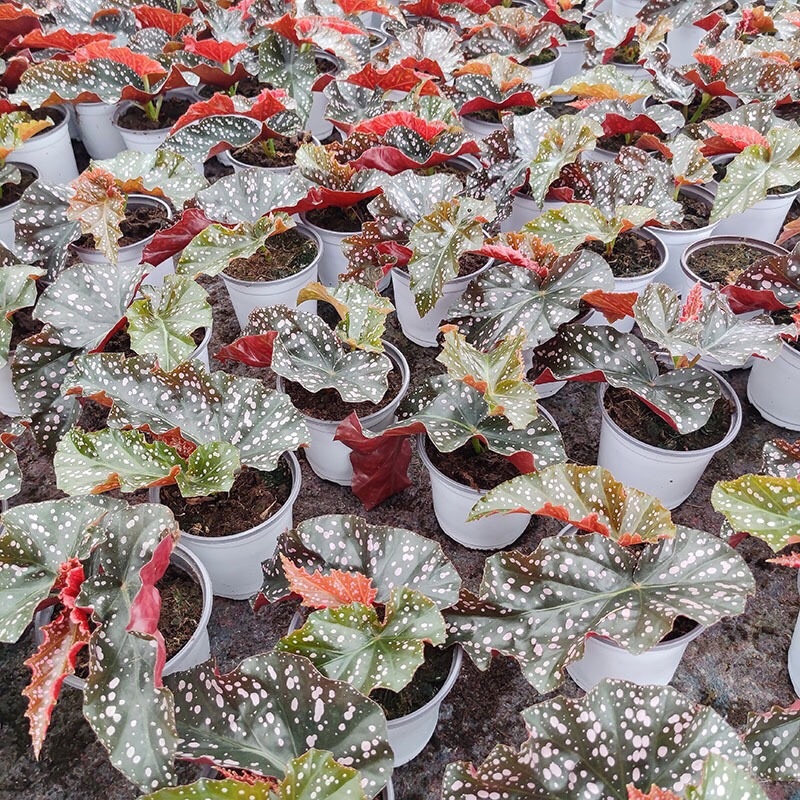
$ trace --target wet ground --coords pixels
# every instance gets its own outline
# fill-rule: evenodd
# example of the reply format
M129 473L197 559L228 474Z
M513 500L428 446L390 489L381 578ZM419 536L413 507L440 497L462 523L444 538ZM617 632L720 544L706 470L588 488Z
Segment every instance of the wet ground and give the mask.
M758 587L743 616L719 623L690 644L673 684L696 702L709 704L741 730L749 712L792 703L794 699L786 668L787 650L799 606L795 572L765 563L772 551L757 541L747 540L738 547L755 575ZM21 692L29 672L22 664L33 648L30 631L15 646L0 646L0 668L5 679L0 700L0 800L127 800L137 793L111 766L81 715L79 694L65 689L53 717L53 723L39 763L34 761L28 739ZM519 744L525 736L519 711L542 699L521 676L514 661L497 658L487 673L480 673L466 660L458 681L442 707L440 722L432 741L415 761L395 771L394 783L399 800L436 800L445 765L455 759L482 760L496 742ZM366 514L349 490L323 481L315 476L302 458L303 488L294 510L295 522L323 513L362 513L369 521L406 527L439 541L470 589L477 589L486 554L465 549L443 536L433 514L428 478L415 455L412 465L414 486ZM721 521L708 502L714 482L759 469L761 444L773 437L791 438L789 433L764 422L745 399L746 371L729 373L744 407L744 424L738 439L723 453L716 456L691 497L674 514L677 522L717 533ZM217 599L210 626L213 652L223 670L231 667L244 657L269 649L286 629L293 610L290 606L267 608L254 615L247 603ZM571 384L544 404L560 424L570 458L579 463L594 464L599 436L599 418L593 385ZM11 504L58 497L51 464L26 437L19 446L26 479L23 491ZM213 296L215 329L211 352L239 334L225 291L218 280L205 281ZM433 360L435 353L406 342L394 325L388 338L401 345L409 361L413 382L441 370ZM556 522L533 522L514 547L528 551L561 527ZM800 782L767 787L771 800L800 800ZM568 680L562 692L576 697L581 691Z

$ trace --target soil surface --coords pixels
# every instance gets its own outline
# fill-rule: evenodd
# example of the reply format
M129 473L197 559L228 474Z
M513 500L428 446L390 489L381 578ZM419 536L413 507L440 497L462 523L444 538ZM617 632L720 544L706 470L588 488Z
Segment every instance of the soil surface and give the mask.
M0 198L0 208L6 207L19 201L25 191L36 179L36 175L28 170L18 167L21 176L19 183L6 183L2 185L2 195Z
M17 310L12 317L12 332L9 351L13 352L21 341L39 332L43 327L43 322L33 319L33 307Z
M704 426L693 433L681 435L628 389L609 387L605 396L605 407L613 421L626 432L638 440L662 449L676 451L689 451L698 450L713 446L722 440L729 432L734 410L731 402L723 398L717 400L710 418Z
M736 547L754 574L757 586L744 614L715 624L690 644L671 684L694 702L710 705L741 732L750 713L790 704L796 699L787 675L787 651L800 606L796 571L766 563L774 554L765 543L748 538ZM56 708L40 762L33 759L21 693L30 675L23 662L32 653L33 639L30 629L17 644L0 646L4 685L0 700L0 800L134 800L140 793L115 771L82 715L80 693L64 690ZM538 694L523 677L515 660L496 656L487 672L480 672L466 657L457 682L443 703L435 735L417 759L394 771L393 781L398 800L437 800L445 765L457 760L483 761L496 742L516 747L526 739L521 710L554 696ZM414 453L409 473L414 485L366 513L348 488L319 479L300 454L303 489L294 506L294 523L325 513L359 514L374 524L390 524L411 529L440 543L470 591L477 592L487 553L463 548L444 535L435 521L428 474ZM746 399L747 370L726 372L743 405L743 431L724 452L715 455L691 496L672 514L677 523L718 534L722 517L714 512L709 501L713 483L760 470L762 444L775 437L794 439L792 433L764 421ZM216 598L209 628L213 655L222 671L230 670L245 657L270 650L287 629L297 603L278 603L254 613L247 602ZM541 404L556 417L571 461L586 464L596 463L600 420L594 385L574 382ZM9 502L13 505L58 497L51 460L39 451L28 433L17 444L24 476L23 490ZM240 334L222 279L202 277L201 284L210 292L214 310L213 353ZM412 345L403 338L394 315L390 315L387 339L401 347L409 363L414 385L443 369L434 359L437 351ZM530 553L545 536L556 535L563 525L557 521L535 517L513 548ZM770 800L800 800L800 781L766 785ZM218 368L262 378L274 387L274 378L268 370L255 371L238 364L214 364ZM567 677L558 694L576 698L584 693Z
M200 497L182 497L176 485L161 488L161 502L172 510L183 532L210 538L229 536L249 530L273 516L286 502L291 492L291 472L284 462L276 470L269 472L244 467L237 476L229 492Z
M129 203L125 211L125 218L120 224L122 236L118 243L120 247L138 243L154 234L169 225L170 220L166 209L160 206L137 205L133 203ZM95 241L92 234L85 234L75 241L76 246L89 249L95 249Z
M595 240L587 242L584 247L603 256L608 263L614 276L619 278L643 275L653 271L660 266L661 260L657 245L654 241L641 237L632 231L620 234L617 238L611 256L606 255L605 243Z
M678 223L671 223L668 227L673 230L694 230L708 226L711 212L711 204L698 197L694 197L681 193L678 197L678 201L682 205L684 213L684 217L682 221Z
M310 392L298 383L290 381L284 381L284 390L290 397L294 405L305 415L316 419L330 421L342 421L354 411L361 419L387 406L397 395L402 385L402 375L398 367L394 366L387 376L388 388L380 402L374 403L367 401L359 403L346 403L336 389L324 389L315 393Z
M519 470L504 456L484 448L479 454L470 442L450 453L440 453L427 437L425 443L426 453L435 467L443 474L455 481L476 490L488 490L519 475Z
M118 125L129 130L140 131L148 131L163 130L170 127L186 112L193 101L187 98L168 98L163 101L157 120L150 119L141 107L135 105L128 108L117 120Z
M298 273L312 263L317 254L317 247L314 241L303 235L295 228L268 238L266 245L249 258L236 258L224 270L226 275L244 281L269 281L281 279Z
M531 56L522 62L523 66L530 67L549 63L556 59L556 52L550 48L546 48L538 54Z
M295 163L295 155L301 144L313 142L311 135L307 133L303 133L296 136L290 137L279 136L268 139L251 142L243 147L234 150L230 153L236 160L248 165L269 168L292 167Z
M374 219L367 208L371 198L358 201L354 206L346 207L331 206L321 209L313 209L305 213L306 220L322 229L344 233L353 233L361 231L363 222Z
M159 629L164 636L167 655L168 659L176 655L188 642L197 629L203 608L203 593L200 584L189 574L175 565L170 565L164 575L156 584L161 596L161 610L159 620Z
M742 272L749 268L756 260L771 255L762 249L745 244L717 244L712 247L705 247L691 254L687 260L687 264L693 273L708 283L718 283L722 285L726 285L734 283Z

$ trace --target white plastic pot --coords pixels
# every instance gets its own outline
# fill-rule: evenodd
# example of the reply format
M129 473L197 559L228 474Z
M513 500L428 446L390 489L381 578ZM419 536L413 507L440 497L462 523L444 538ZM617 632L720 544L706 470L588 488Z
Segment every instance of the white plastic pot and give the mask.
M395 800L395 794L391 780L386 786L381 794L382 800Z
M597 464L607 469L623 484L637 488L659 499L669 509L676 508L689 497L714 454L724 449L736 438L742 423L742 409L736 393L724 379L717 376L723 395L734 405L733 417L729 431L721 441L711 447L692 451L674 451L664 450L639 441L621 429L608 415L603 402L607 387L604 383L598 386L598 399L602 417L600 441Z
M136 243L120 247L117 262L118 266L134 266L140 264L145 247L152 241L155 233ZM141 207L161 208L166 211L168 220L172 218L172 209L163 199L147 195L131 194L128 198L128 207L134 208ZM93 248L82 247L72 243L69 248L74 251L82 262L89 265L109 263L107 257L100 251ZM163 284L163 274L173 271L170 258L169 264L163 263L157 268L156 278L147 277L147 282L158 286L157 277L161 273L161 280ZM147 275L152 276L153 272Z
M663 244L667 253L667 261L665 269L657 279L661 282L667 284L679 293L685 291L685 283L684 274L681 267L681 258L688 247L696 242L707 239L713 234L718 223L712 223L701 228L690 230L676 230L651 226L644 228ZM713 195L707 190L698 186L687 186L682 189L682 193L691 196L706 200L710 206L713 202Z
M69 133L67 109L59 106L48 108L49 115L55 124L32 137L10 153L6 159L10 163L30 165L37 171L41 182L53 184L66 184L78 177L78 171Z
M556 66L562 57L561 49L555 49L556 57L549 62L528 67L531 83L544 89L549 88L553 81L553 77Z
M350 460L351 450L341 442L334 440L335 432L341 421L329 421L303 416L310 433L310 444L304 451L307 460L313 471L320 477L343 486L351 486L353 477L353 468ZM396 397L386 406L360 419L362 427L371 431L381 431L390 425L394 419L395 412L407 390L410 380L410 370L402 353L388 342L384 342L386 353L394 363L401 370L402 382ZM278 375L277 386L279 391L283 391L284 380Z
M800 431L800 352L785 343L778 357L772 361L758 358L754 360L747 384L747 397L763 418L785 429Z
M297 307L298 292L309 283L317 280L318 266L323 258L324 246L320 236L314 231L304 226L298 226L298 232L312 240L317 248L317 255L309 265L297 273L280 279L268 281L245 281L220 273L231 300L240 328L244 328L248 321L250 313L255 309L280 304L293 308Z
M640 293L651 283L659 281L667 268L668 260L666 248L660 240L648 229L640 229L636 231L638 236L655 242L661 259L660 266L647 274L628 277L614 278L614 292L625 293L633 292ZM601 312L595 312L587 319L586 325L609 325L619 331L625 333L630 332L634 324L634 318L627 317L610 324Z
M695 63L694 52L699 47L701 40L709 32L693 24L686 24L669 31L666 36L666 43L670 51L670 65L678 67Z
M444 684L434 697L424 706L409 714L399 718L387 721L388 741L394 755L394 768L399 767L413 760L426 746L434 734L438 721L441 705L454 686L461 668L463 653L460 647L456 646L452 649L453 657L450 671Z
M175 547L170 557L170 563L187 573L201 586L203 598L202 611L195 631L185 645L173 656L166 661L162 672L163 676L190 669L209 659L211 654L209 637L207 628L213 605L212 585L207 571L202 562L180 541ZM36 645L40 646L43 640L42 627L52 619L53 607L37 612L34 622L34 636ZM70 675L65 678L65 684L73 688L81 690L85 687L85 680L74 675Z
M310 229L322 242L322 257L318 259L316 264L318 279L323 285L330 287L337 285L339 275L348 271L348 261L342 250L342 241L346 238L356 235L358 231L343 232L328 230L318 226L309 221L305 213L301 213L300 218L304 226Z
M551 85L559 86L568 79L581 73L586 56L586 48L588 38L580 40L568 40L566 45L560 47L558 51L561 56L556 60L553 73L551 79Z
M637 16L638 12L642 10L647 3L647 0L612 0L612 13L618 17L632 18Z
M313 88L312 95L312 105L305 127L313 136L322 141L331 136L334 130L333 124L325 117L329 101L323 90L327 84L326 80L322 82L318 80ZM315 58L328 61L339 66L339 60L322 50L314 50Z
M111 122L117 106L101 102L77 103L75 109L81 138L88 153L94 159L109 159L126 149L126 144L119 131Z
M13 384L12 379L11 364L14 357L14 353L10 352L8 361L0 370L0 412L10 417L17 417L21 415L21 411L18 399Z
M206 569L210 578L214 595L237 600L249 599L261 589L263 577L261 564L273 555L279 535L293 526L293 507L301 487L301 475L298 462L293 453L287 452L283 457L289 467L292 480L292 489L286 502L273 516L256 526L240 533L218 537L204 537L182 531L180 540L184 547L196 556ZM159 502L160 492L158 488L150 489L150 502Z
M641 64L624 64L613 61L609 62L622 73L632 80L639 81L650 79L650 74Z
M615 679L628 681L640 685L668 685L672 679L689 643L699 636L705 629L699 625L690 632L676 639L658 644L646 652L639 654L630 653L606 637L591 635L585 641L584 657L578 661L565 667L568 673L581 689L588 691L605 679Z
M203 338L200 343L192 353L189 358L191 360L199 360L206 368L210 370L210 364L208 348L211 340L213 329L213 324L209 324L205 331Z
M446 318L449 310L459 299L471 281L487 269L493 263L489 260L484 266L469 275L453 279L445 283L442 290L442 296L428 313L420 317L410 287L410 274L395 267L391 272L391 279L394 290L395 307L399 323L404 334L409 340L423 347L437 347L437 336L441 321Z
M470 115L465 115L460 118L465 130L474 135L474 137L482 139L503 128L502 124L498 122L494 123L478 119Z
M508 217L501 222L501 232L515 232L521 230L524 225L548 211L560 209L565 203L559 200L545 200L543 208L539 206L531 196L518 192L514 192L511 211Z
M13 251L15 246L16 241L14 215L18 207L19 200L6 206L0 207L0 244ZM17 163L17 168L22 172L31 174L35 177L39 177L37 171L31 165Z
M751 237L770 243L775 242L784 224L787 214L800 190L794 190L783 194L768 196L741 214L735 214L720 221L717 225L715 233L720 236L742 236Z
M796 695L800 695L800 615L799 615L795 626L788 653L788 665L789 675ZM798 575L798 590L800 590L800 572Z
M127 150L144 153L153 152L165 141L169 134L170 127L153 130L135 130L126 128L120 125L118 120L127 110L135 104L131 101L123 101L116 106L112 119L112 125L122 139Z
M473 489L458 482L441 473L431 461L426 451L426 436L422 434L416 437L416 450L430 477L433 504L438 524L447 536L465 547L482 550L497 550L509 546L521 536L531 519L531 514L517 513L502 515L494 515L477 520L467 521L473 507L487 491ZM540 407L541 414L556 427L555 421L545 409Z
M688 266L692 255L703 249L724 245L739 244L762 250L764 256L776 255L780 256L787 255L788 251L778 245L755 238L741 236L721 235L717 227L712 235L692 244L687 246L680 258L680 265L682 276L682 282L681 291L685 297L696 283L700 283L704 294L710 292L712 288L711 283L698 277Z

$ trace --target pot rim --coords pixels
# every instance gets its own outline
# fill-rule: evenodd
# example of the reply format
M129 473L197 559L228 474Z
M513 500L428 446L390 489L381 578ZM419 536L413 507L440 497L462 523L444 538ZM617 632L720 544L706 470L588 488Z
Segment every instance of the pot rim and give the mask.
M642 281L640 280L647 278L651 280L666 270L669 258L667 249L663 242L650 230L644 227L634 228L627 232L638 236L651 242L655 245L661 260L660 265L651 271L637 275L620 277L614 276L615 284L618 284L623 291L626 286Z
M710 247L723 244L740 244L763 250L765 256L774 255L788 255L789 251L779 245L762 240L744 236L721 235L715 236L713 235L688 245L681 255L680 260L680 265L682 273L695 283L699 283L707 290L712 290L712 284L698 277L688 266L689 258L698 251Z
M272 171L281 174L286 174L291 171L297 169L296 165L292 165L284 167L270 167L248 164L237 159L233 154L233 147L218 154L217 157L221 156L230 161L232 165L240 167L243 169L260 169ZM319 139L311 135L312 144L320 145ZM252 144L254 140L247 144ZM242 149L238 147L234 149ZM245 148L247 145L243 145Z
M445 282L444 286L452 286L459 289L463 288L466 289L467 285L473 280L498 262L493 258L488 258L487 262L481 267L468 275L453 278ZM395 265L391 269L387 275L392 276L396 276L406 287L410 289L410 282L411 278L408 272Z
M656 237L662 235L668 238L671 236L701 235L708 231L713 231L719 223L719 221L694 229L673 229L651 225L646 226L646 230L653 233ZM714 200L714 195L702 185L687 185L680 188L679 193L690 197L694 197L706 202L711 210L713 206Z
M168 220L173 220L173 214L171 206L165 199L150 195L139 193L132 193L127 196L127 203L134 201L135 205L143 206L156 207L166 210ZM138 248L143 248L153 240L155 233L137 242L119 248L120 255L133 252ZM95 248L90 248L79 246L73 242L68 246L72 251L81 254L102 254Z
M158 136L162 136L171 130L172 124L162 128L148 130L137 130L125 128L119 124L119 117L126 111L133 106L139 106L134 100L122 100L115 104L115 109L111 121L112 126L121 132L123 131L129 135L147 138ZM178 88L168 91L163 95L165 99L173 97L182 98L191 98L198 91L193 87L187 87L183 88Z
M302 235L314 242L317 248L317 253L312 262L298 272L280 279L257 281L247 281L235 278L225 274L224 270L220 274L225 282L229 282L235 286L244 288L270 286L274 285L278 286L296 281L301 276L318 265L323 253L324 248L324 244L322 239L316 231L306 224L301 224L287 230L295 230Z
M657 453L668 456L678 461L683 459L687 460L708 454L712 455L728 446L737 436L742 424L743 414L741 404L736 393L728 382L717 373L707 368L701 368L710 373L719 383L724 397L733 402L734 412L729 430L720 442L705 448L686 451L676 451L663 449L638 440L619 427L610 416L604 406L604 397L609 384L599 383L597 387L597 395L603 423L608 424L615 434L627 442L649 453Z
M8 163L17 168L21 172L26 172L34 175L34 181L39 180L39 172L35 167L25 162L13 162L9 161ZM22 198L6 205L0 207L0 214L14 210ZM6 243L0 241L0 244L9 250L13 249Z
M322 227L310 221L307 217L307 212L304 211L299 214L302 224L309 229L314 231L321 239L323 235L340 240L357 235L359 230L349 231L337 231ZM313 211L318 209L309 209Z
M431 461L426 451L425 441L428 437L426 433L415 434L416 451L424 465L431 475L435 474L442 483L452 488L456 488L462 492L474 495L476 501L487 494L491 490L480 490L474 489L451 478L440 471ZM555 420L547 409L540 405L538 405L540 415L544 417L558 430L558 426Z
M200 543L210 548L222 548L229 542L240 543L250 538L254 538L270 528L270 522L274 522L282 509L287 507L291 508L297 499L301 488L301 475L299 463L293 452L287 451L280 456L288 462L292 481L292 486L289 497L276 515L255 526L243 531L225 536L213 537L205 537L181 531L181 538L194 542ZM160 492L159 487L149 489L149 502L160 502Z

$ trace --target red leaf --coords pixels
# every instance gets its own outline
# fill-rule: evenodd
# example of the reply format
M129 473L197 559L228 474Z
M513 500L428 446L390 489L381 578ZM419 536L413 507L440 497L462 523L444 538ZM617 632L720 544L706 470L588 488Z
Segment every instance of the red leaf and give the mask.
M540 277L545 278L548 273L547 268L532 260L517 249L509 245L486 243L477 252L490 258L493 258L499 262L512 264L533 271Z
M181 458L188 459L197 448L195 443L183 437L180 427L173 428L161 434L155 433L151 430L149 425L144 425L137 429L147 434L154 440L161 441L176 451Z
M628 786L628 800L680 800L680 797L670 791L660 789L656 786L652 786L649 792L645 793L631 785Z
M708 125L718 136L708 138L703 147L703 154L708 155L724 154L735 152L740 152L749 146L756 145L768 148L769 144L766 138L756 130L748 126L742 125L734 125L709 121Z
M419 85L419 95L439 95L439 90L426 76L410 67L397 64L387 69L379 69L370 62L359 71L346 77L348 82L371 89L380 88L385 92L392 91L399 91L408 92L414 90Z
M636 147L649 151L656 151L668 159L673 158L673 153L666 143L660 140L655 134L645 133L636 139Z
M32 671L31 681L21 693L29 700L25 715L29 721L34 756L38 759L49 725L52 713L65 677L74 673L77 656L81 649L88 644L90 637L88 622L76 622L72 620L69 609L65 608L53 620L41 629L43 640L36 652L24 662Z
M699 315L703 308L703 288L698 281L692 288L687 295L681 311L679 322L698 321Z
M595 533L599 533L603 535L608 536L610 532L607 526L600 522L598 518L598 514L594 512L581 519L575 520L570 518L568 510L562 506L555 506L548 502L543 507L533 513L536 515L552 517L553 518L572 525L580 530Z
M291 592L301 597L303 606L318 609L334 608L356 602L369 606L373 605L378 592L370 578L360 573L333 570L325 575L317 569L313 574L297 566L282 553L280 556L285 576L288 582Z
M463 143L455 153L434 152L423 164L415 161L397 148L383 145L372 147L352 162L352 166L361 169L368 168L377 169L392 175L411 169L427 169L441 164L462 155L479 153L479 147L475 141L469 140Z
M394 127L406 127L421 135L426 141L430 142L449 127L440 120L428 121L408 111L393 111L359 123L354 128L354 132L372 134L381 137Z
M243 50L247 48L247 43L240 43L236 44L225 41L218 41L212 38L208 39L198 40L193 36L187 36L183 38L184 48L187 52L201 56L222 65L227 64L235 55Z
M139 5L131 9L142 28L157 28L166 32L171 39L175 38L180 31L191 24L191 17L182 13L172 12L164 8L144 5Z
M776 565L793 568L800 569L800 552L794 552L782 555L771 559L767 559L768 563L776 564Z
M275 330L268 333L241 337L231 343L220 348L215 357L220 361L235 361L253 367L259 368L271 366L274 342L278 334Z
M488 110L494 110L498 111L519 106L533 107L537 105L536 96L532 93L528 91L520 91L506 97L503 101L498 103L484 97L479 97L469 100L458 109L461 115L471 114L476 112Z
M111 47L107 41L98 41L80 48L75 53L75 60L80 63L97 59L107 59L127 66L141 77L164 76L167 72L161 64L148 56L139 53L135 53L126 47Z
M170 557L179 534L177 529L165 536L155 548L151 560L140 569L139 576L142 584L131 605L129 622L126 628L127 631L151 637L156 641L157 653L154 674L154 684L157 689L162 687L162 673L166 658L166 650L163 636L158 629L158 624L161 607L161 598L155 584L162 578L170 562Z
M595 289L585 294L582 298L586 303L602 313L611 324L627 317L632 317L634 313L633 306L638 297L638 292L619 293L609 292L600 289Z
M41 27L38 15L28 7L18 7L10 3L0 5L0 52L4 51L9 44L15 39Z
M102 33L71 33L63 29L59 29L47 34L40 30L35 30L16 40L12 44L13 49L52 49L70 52L94 42L105 41L113 41L113 35Z
M182 251L194 237L212 224L212 220L208 219L202 210L195 208L189 208L183 212L178 220L170 227L156 233L153 239L144 249L142 259L146 263L152 266L157 266L167 259Z
M645 114L639 114L632 119L628 119L624 116L613 113L608 113L602 123L603 131L606 136L614 136L639 132L653 134L661 134L662 130L657 123Z
M229 94L222 92L215 93L210 99L193 103L187 110L175 123L169 133L173 133L191 123L210 116L224 116L231 115L244 116L263 121L268 119L286 108L282 100L286 96L284 90L264 90L253 101L251 106L245 110L236 107L233 99Z
M351 449L350 459L354 472L352 490L367 510L373 509L386 499L412 485L407 473L411 457L411 447L409 438L412 434L424 432L424 426L418 423L371 438L366 437L357 414L353 411L337 428L334 439L341 442Z

